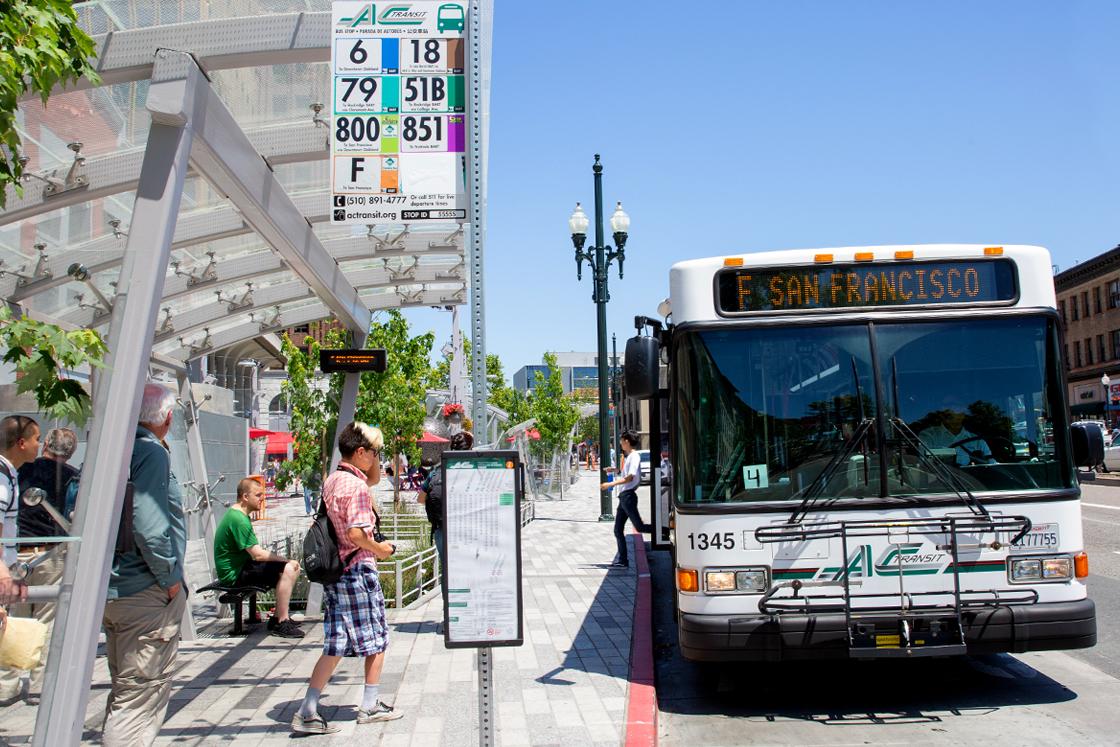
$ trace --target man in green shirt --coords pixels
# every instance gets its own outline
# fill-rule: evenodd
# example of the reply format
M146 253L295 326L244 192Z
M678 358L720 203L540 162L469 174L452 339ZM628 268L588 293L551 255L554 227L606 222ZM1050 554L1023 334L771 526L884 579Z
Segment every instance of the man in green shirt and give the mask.
M299 572L299 564L263 548L256 537L249 514L260 509L264 498L264 482L259 476L243 478L237 485L237 501L225 514L216 531L214 553L218 579L223 585L272 587L276 589L275 614L268 620L268 629L272 635L290 638L302 638L305 632L289 616L289 604L293 588Z

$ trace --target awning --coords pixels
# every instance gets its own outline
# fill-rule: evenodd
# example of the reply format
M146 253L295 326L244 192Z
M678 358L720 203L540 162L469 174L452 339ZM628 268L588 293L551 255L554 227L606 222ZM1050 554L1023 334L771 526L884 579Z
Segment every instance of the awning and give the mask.
M287 432L269 432L267 435L266 450L266 454L287 454L289 446L293 443L294 439L291 433Z
M418 439L418 443L449 443L449 440L441 437L428 431L425 431L422 437Z
M265 429L257 428L250 427L249 432L249 438L252 439L264 438L265 437L271 435L276 432Z

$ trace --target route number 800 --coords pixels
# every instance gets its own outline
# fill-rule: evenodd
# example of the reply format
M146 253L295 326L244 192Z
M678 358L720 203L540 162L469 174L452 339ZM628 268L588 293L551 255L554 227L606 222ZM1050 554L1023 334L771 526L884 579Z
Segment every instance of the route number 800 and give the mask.
M336 118L336 126L335 141L340 142L366 142L371 143L377 141L380 136L380 124L376 117L363 117L359 116L351 117L340 116Z

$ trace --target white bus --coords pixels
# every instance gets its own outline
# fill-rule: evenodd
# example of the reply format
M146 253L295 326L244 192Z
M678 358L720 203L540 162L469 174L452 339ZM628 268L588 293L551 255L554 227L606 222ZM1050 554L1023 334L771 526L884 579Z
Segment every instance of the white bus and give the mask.
M778 251L687 261L672 266L666 326L641 318L655 333L630 340L625 358L630 396L650 396L657 391L658 361L667 362L672 486L669 525L675 571L680 647L686 659L715 661L932 656L1090 647L1096 642L1095 608L1087 593L1079 492L1069 432L1051 262L1047 250L1030 246L930 245Z

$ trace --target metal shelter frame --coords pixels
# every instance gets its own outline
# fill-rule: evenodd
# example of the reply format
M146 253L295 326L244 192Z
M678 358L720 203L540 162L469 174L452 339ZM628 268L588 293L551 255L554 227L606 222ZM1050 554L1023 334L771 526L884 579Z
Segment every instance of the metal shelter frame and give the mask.
M467 250L464 225L446 224L410 230L397 226L369 226L364 235L325 227L329 207L325 188L290 190L278 169L327 160L326 134L316 117L268 126L242 127L214 84L213 72L280 65L310 65L329 61L330 11L215 19L113 31L95 37L100 87L149 80L145 108L152 121L144 144L85 159L75 150L73 185L58 169L41 171L0 213L0 228L27 225L89 202L135 198L127 231L120 229L52 247L35 244L38 256L14 253L0 241L0 297L13 308L64 327L108 327L108 375L96 376L87 452L74 520L75 541L66 561L34 737L36 745L76 744L81 740L98 637L107 587L142 389L154 367L175 373L179 399L187 411L187 448L193 471L203 481L187 502L199 501L204 537L212 544L214 524L189 367L198 358L294 326L334 316L345 326L356 346L364 345L375 309L464 304L469 286L475 361L473 407L486 419L483 262L492 0L471 2L468 39L470 236ZM195 211L181 209L188 180L201 180L226 200ZM71 299L59 307L44 307L36 300L80 280L90 287L99 303ZM348 374L344 381L338 427L353 418L361 374ZM92 280L67 274L76 256L84 259ZM188 609L183 636L194 637ZM81 81L76 90L94 90L88 81Z

